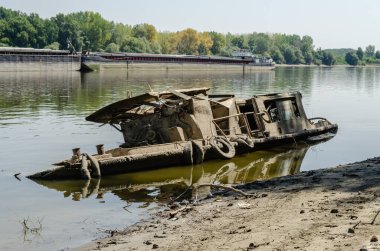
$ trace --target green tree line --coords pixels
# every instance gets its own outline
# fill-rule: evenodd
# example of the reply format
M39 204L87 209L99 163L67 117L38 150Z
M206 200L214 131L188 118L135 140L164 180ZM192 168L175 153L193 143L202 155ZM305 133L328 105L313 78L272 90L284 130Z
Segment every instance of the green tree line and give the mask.
M345 54L345 61L347 64L356 66L357 65L376 64L380 64L380 51L378 50L376 51L374 45L368 45L364 50L360 47L359 46L357 50L351 50Z
M159 32L153 25L145 23L132 26L127 24L113 22L106 20L98 13L86 11L68 14L58 14L51 18L46 19L40 18L38 14L29 14L0 7L0 46L25 47L59 49L67 49L69 40L77 51L124 52L200 55L210 55L231 56L232 52L237 50L246 49L266 57L271 57L276 63L295 64L319 64L332 65L336 63L336 59L332 52L315 48L312 37L295 35L259 33L255 32L247 34L234 34L230 33L224 34L212 31L208 32L201 32L190 28L175 32Z

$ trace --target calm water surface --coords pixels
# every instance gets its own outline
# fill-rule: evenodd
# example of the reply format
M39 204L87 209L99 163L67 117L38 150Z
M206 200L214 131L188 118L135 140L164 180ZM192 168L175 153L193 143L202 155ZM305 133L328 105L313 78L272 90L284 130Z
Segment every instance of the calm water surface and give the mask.
M190 184L217 182L233 184L268 178L357 161L380 155L380 116L378 110L380 106L380 68L288 68L246 75L213 73L130 73L119 71L81 74L77 72L63 73L0 73L0 250L57 250L78 246L104 234L106 229L120 229L144 217L161 202L166 202L184 192ZM228 161L212 161L191 167L175 167L153 171L120 175L87 182L83 181L37 182L27 180L24 176L47 168L52 163L70 156L72 147L81 147L83 152L95 153L95 145L102 143L108 148L116 147L122 143L122 136L114 128L86 122L84 117L102 106L126 97L131 90L134 95L143 93L151 88L156 91L204 86L210 87L213 94L233 93L242 98L248 98L255 94L298 90L302 92L305 109L309 117L322 116L339 124L338 136L327 142L316 145L292 145L240 156ZM21 223L25 220L32 227L39 227L41 222L42 229L36 232L24 231ZM14 177L14 173L21 173L21 182ZM183 198L195 196L188 190Z

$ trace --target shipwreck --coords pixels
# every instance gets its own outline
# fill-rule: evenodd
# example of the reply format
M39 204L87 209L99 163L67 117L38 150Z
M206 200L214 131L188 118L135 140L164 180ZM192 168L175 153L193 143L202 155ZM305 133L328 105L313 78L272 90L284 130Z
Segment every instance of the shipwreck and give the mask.
M207 95L208 88L196 88L182 90L159 92L151 92L119 101L104 107L88 116L86 120L98 123L109 124L123 135L124 143L115 149L105 150L103 145L97 145L97 154L80 153L80 149L73 149L73 154L71 158L55 164L55 168L27 176L32 179L89 179L107 175L158 168L166 166L199 164L209 159L230 159L239 154L259 150L277 145L296 142L302 140L323 140L327 137L332 137L336 133L338 126L321 117L315 118L307 118L302 103L302 95L298 92L277 93L262 95L254 95L251 99L239 100L233 95Z

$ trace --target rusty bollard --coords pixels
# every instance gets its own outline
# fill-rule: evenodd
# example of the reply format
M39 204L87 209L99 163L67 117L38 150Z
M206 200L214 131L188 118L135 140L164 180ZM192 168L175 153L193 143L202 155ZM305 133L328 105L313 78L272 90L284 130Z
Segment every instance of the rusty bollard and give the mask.
M102 155L105 154L104 145L105 144L98 144L100 145L96 145L98 155Z
M72 148L73 158L79 158L81 153L80 152L80 148L74 148L73 150Z
M72 149L72 155L73 153L71 160L75 162L76 161L79 159L80 159L81 151L80 153L80 148L76 148Z

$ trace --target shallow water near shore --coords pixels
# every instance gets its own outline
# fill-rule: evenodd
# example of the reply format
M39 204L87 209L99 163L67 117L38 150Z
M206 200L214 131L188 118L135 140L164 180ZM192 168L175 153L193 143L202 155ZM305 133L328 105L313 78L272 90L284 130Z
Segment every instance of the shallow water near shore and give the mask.
M120 229L143 218L161 202L166 202L184 193L183 198L190 198L195 192L187 189L188 185L215 182L236 184L332 166L361 160L379 155L380 143L380 116L377 110L380 105L380 68L318 68L282 67L272 71L265 71L245 75L234 73L198 73L168 72L161 73L112 71L81 74L77 72L0 73L0 197L2 201L0 205L0 250L57 250L80 245L103 235L107 229ZM48 168L50 164L69 157L73 147L80 147L83 152L94 153L96 144L104 143L107 149L116 147L122 143L122 136L110 126L101 126L85 121L84 117L103 106L126 97L130 91L136 96L151 89L159 91L192 87L210 87L213 94L232 93L241 98L248 98L255 94L289 91L300 91L303 95L304 107L309 117L322 116L339 125L339 132L332 140L316 145L291 145L239 156L229 161L210 161L197 166L177 167L107 177L89 182L82 181L36 182L29 180L23 176ZM25 230L22 224L24 220L37 231ZM21 182L14 177L17 173L21 173Z

